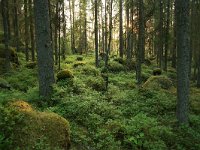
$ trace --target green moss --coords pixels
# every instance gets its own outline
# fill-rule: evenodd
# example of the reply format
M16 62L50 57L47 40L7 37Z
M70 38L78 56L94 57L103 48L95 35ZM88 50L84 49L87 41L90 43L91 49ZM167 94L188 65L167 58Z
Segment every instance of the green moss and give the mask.
M96 76L100 75L100 71L95 67L90 65L86 65L82 67L81 70L83 73L83 74L88 75Z
M79 56L75 59L78 61L83 61L83 56Z
M123 65L127 64L126 63L126 62L123 58L119 57L118 58L114 58L113 60Z
M55 149L55 148L64 149L69 149L70 145L69 128L69 122L60 116L54 113L46 112L39 112L33 109L32 106L27 103L23 101L17 101L10 104L8 108L14 109L19 113L23 115L23 118L21 118L21 124L16 124L14 129L13 130L13 138L12 136L14 148L19 147L23 150L28 149L33 149L37 148L39 142L43 139L42 144L48 146L44 148ZM15 119L16 115L14 115L9 119Z
M14 48L10 47L8 49L10 53L11 58L10 56L11 62L12 62L16 64L19 64L19 62L17 54ZM6 52L4 44L0 44L0 58L6 58L5 53L6 55L5 51Z
M162 89L166 90L170 90L174 88L173 85L172 81L168 78L165 76L151 76L143 85L144 88L148 88L154 90L158 90Z
M88 79L87 84L88 86L97 91L105 91L106 89L105 82L103 78L99 77L97 78L92 78Z
M75 62L73 66L75 68L85 66L86 64L87 63L83 62L77 61L79 62Z
M37 66L37 62L29 62L24 66L29 69L33 69Z
M57 77L58 82L59 80L70 79L74 78L74 77L73 73L69 70L65 69L66 70L62 70L58 72Z
M6 89L10 89L12 87L10 85L5 79L1 78L0 79L0 88Z
M162 70L160 68L156 68L154 69L153 70L153 75L161 75L162 74Z
M114 72L118 72L125 71L125 67L121 64L117 62L113 61L111 61L110 63L109 61L108 67L109 71Z

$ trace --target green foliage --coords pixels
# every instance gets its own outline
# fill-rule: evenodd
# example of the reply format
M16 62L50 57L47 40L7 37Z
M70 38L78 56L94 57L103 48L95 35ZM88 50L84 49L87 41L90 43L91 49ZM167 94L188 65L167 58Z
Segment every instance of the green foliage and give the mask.
M10 84L5 80L6 79L0 78L0 90L1 88L6 89L10 89L11 88Z

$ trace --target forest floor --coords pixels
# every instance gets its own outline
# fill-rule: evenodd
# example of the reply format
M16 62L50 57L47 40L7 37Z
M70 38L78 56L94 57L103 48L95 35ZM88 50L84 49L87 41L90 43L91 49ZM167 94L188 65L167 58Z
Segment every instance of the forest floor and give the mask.
M141 87L136 86L135 72L125 68L123 62L116 59L111 58L109 65L111 70L107 73L108 79L108 89L105 88L105 81L102 75L103 62L100 63L100 68L96 69L94 63L94 55L83 56L83 61L78 61L77 58L82 56L74 55L67 56L66 60L62 61L61 68L69 70L73 74L73 78L58 81L54 86L53 97L48 101L41 101L38 92L37 67L32 69L27 67L23 54L19 54L20 60L20 66L8 74L3 74L0 77L6 80L12 86L11 90L3 89L0 90L0 105L12 100L23 100L34 106L37 110L54 112L62 116L68 120L70 124L72 146L71 150L135 150L139 149L152 150L163 150L168 149L173 150L200 150L200 89L195 88L194 83L191 83L190 108L190 121L188 126L178 127L176 119L176 71L170 68L168 72L163 72L160 77L152 76L152 72L156 65L152 61L151 64L142 66L142 75L143 83Z

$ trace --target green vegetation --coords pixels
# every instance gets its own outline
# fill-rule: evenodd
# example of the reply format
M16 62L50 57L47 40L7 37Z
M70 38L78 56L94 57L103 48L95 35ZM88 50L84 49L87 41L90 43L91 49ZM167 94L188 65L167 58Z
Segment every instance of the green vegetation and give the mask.
M31 147L38 150L52 148L62 149L64 142L69 143L68 136L64 138L64 127L67 131L66 134L69 135L69 124L70 128L71 150L85 149L89 149L102 150L106 149L113 150L122 149L126 150L135 149L153 150L180 149L200 149L200 119L199 115L200 111L200 90L194 87L191 89L190 122L188 126L177 127L175 114L176 110L176 91L172 80L174 71L163 72L161 76L153 76L153 65L147 67L146 65L142 66L144 76L149 79L143 81L143 87L137 87L135 77L135 71L124 70L124 66L120 63L111 59L109 62L113 68L109 68L107 74L109 81L108 90L105 89L105 81L101 73L104 68L95 68L91 56L84 56L84 64L74 68L76 61L77 55L66 58L60 66L67 69L59 71L56 77L59 79L53 88L53 94L51 99L43 102L39 96L37 80L37 68L29 69L22 65L18 68L9 73L1 75L1 83L5 83L10 86L10 90L6 88L1 88L0 93L0 110L1 114L0 123L0 149L17 149L17 147ZM67 122L56 114L58 114L70 122ZM25 61L21 57L19 61ZM24 100L27 102L21 101L16 100ZM29 104L35 107L34 109Z

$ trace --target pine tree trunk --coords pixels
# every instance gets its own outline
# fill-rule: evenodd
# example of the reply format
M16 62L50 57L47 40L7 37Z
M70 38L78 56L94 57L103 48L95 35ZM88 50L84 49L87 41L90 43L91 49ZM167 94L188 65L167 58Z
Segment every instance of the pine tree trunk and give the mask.
M30 17L29 15L30 25L30 35L31 49L31 60L34 61L35 61L35 45L34 32L33 17L33 13L32 0L29 0L29 9Z
M10 51L8 49L9 45L9 41L8 26L8 18L7 14L8 16L7 10L8 12L8 7L6 6L9 6L5 3L7 3L6 1L8 0L2 0L1 3L2 16L3 22L4 33L4 37L5 41L4 40L5 48L5 52L6 60L5 65L6 71L9 71L11 67L10 64Z
M175 3L176 11L177 39L177 53L178 57L177 64L177 81L178 79L177 86L177 119L179 124L186 123L188 123L188 114L189 94L189 57L190 49L189 30L189 0L176 0Z
M25 23L25 49L26 61L29 61L29 39L28 24L28 5L27 0L24 0L24 9L25 13L24 11Z
M39 90L40 96L44 97L47 100L52 93L52 86L55 81L54 77L53 60L53 52L51 42L50 20L49 15L48 0L34 0L35 23L36 39L37 56L38 62L39 85Z
M97 0L95 0L95 28L94 26L95 30L95 62L97 68L99 66L98 57L98 4Z
M119 25L120 23L119 28L119 53L121 58L123 58L123 53L124 49L123 51L124 44L122 43L124 42L123 39L124 41L123 36L123 6L122 6L123 4L123 0L119 0Z

